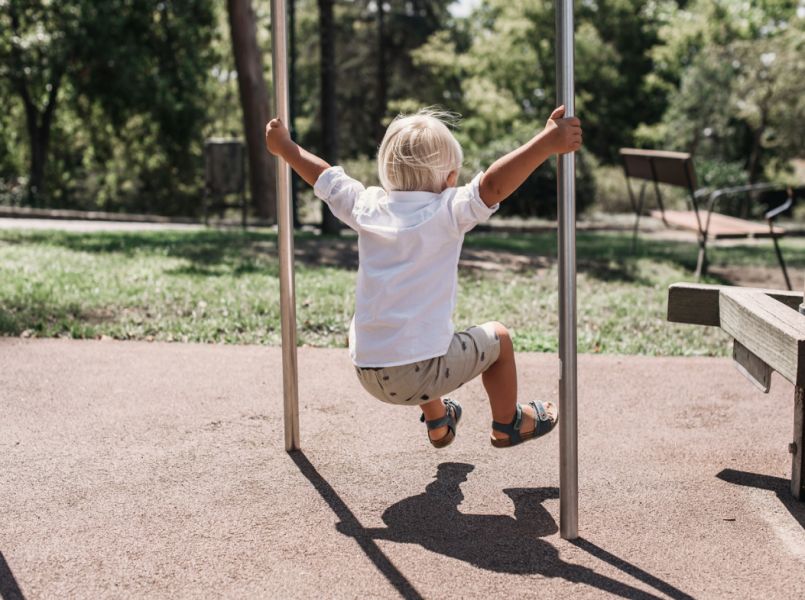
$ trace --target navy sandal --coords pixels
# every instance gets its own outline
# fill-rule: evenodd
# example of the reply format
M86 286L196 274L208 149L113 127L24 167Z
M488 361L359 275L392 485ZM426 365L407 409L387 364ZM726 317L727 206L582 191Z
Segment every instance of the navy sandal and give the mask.
M441 438L437 440L433 440L428 436L430 443L437 448L442 448L447 446L454 440L456 430L462 414L462 407L458 402L448 398L444 398L443 403L446 409L446 413L444 417L437 419L426 421L424 413L420 416L420 421L426 424L428 431L436 429L444 426L448 426L448 432Z
M534 408L537 417L534 430L529 432L521 433L520 429L522 422L523 413L521 404L516 404L516 413L513 421L509 424L505 424L493 421L492 426L494 430L508 435L508 439L498 439L491 437L491 444L497 448L514 446L530 439L534 439L542 436L550 432L558 422L558 413L552 421L542 402L535 402L533 401L528 404Z

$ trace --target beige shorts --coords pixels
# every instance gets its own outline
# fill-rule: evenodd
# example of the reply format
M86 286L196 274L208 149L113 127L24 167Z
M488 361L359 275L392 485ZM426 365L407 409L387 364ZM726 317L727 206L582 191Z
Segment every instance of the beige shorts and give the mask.
M446 355L400 366L375 368L355 367L358 377L363 387L373 396L387 403L403 405L418 405L453 391L485 371L497 360L500 354L500 341L492 323L486 323L454 334Z

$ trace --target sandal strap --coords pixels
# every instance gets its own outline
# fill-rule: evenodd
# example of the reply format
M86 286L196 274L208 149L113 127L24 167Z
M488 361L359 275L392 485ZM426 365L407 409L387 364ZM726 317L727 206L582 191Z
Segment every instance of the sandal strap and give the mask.
M534 407L537 416L539 421L549 421L550 419L546 410L542 402L537 402L533 401L528 404Z
M516 410L514 419L508 424L498 422L493 420L492 424L492 428L497 431L508 435L511 442L515 444L519 442L521 438L519 432L520 427L522 423L522 409L520 404L516 404Z
M548 432L553 428L554 424L544 407L542 402L537 403L531 402L530 404L536 408L538 417L535 424L535 433L537 437L541 436Z
M461 407L456 402L449 398L444 398L443 402L446 412L445 416L438 419L430 420L426 420L424 414L420 415L420 422L424 422L426 425L428 430L431 430L446 426L452 431L455 432L457 422L461 414Z
M438 419L430 420L425 420L423 414L420 418L420 421L425 423L428 430L436 429L450 424L451 418L449 409L445 416Z

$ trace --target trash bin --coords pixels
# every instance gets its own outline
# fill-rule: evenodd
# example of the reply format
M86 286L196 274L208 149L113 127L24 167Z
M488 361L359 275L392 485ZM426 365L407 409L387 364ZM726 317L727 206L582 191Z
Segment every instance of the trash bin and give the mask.
M242 224L245 229L247 225L247 206L245 192L245 147L243 142L238 139L211 138L205 141L204 148L205 178L203 205L203 217L206 225L211 211L218 211L222 217L227 209L240 207L242 215ZM233 202L232 196L237 197Z

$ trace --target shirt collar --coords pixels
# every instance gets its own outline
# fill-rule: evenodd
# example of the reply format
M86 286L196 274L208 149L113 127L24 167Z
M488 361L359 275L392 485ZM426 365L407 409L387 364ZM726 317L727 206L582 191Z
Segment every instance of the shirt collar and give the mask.
M432 200L441 195L436 193L427 191L399 191L395 190L388 193L390 201L405 202L424 202Z

